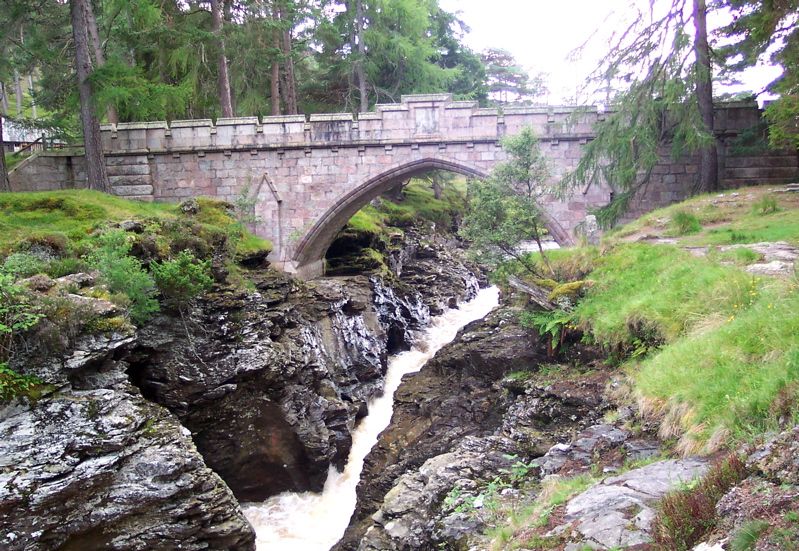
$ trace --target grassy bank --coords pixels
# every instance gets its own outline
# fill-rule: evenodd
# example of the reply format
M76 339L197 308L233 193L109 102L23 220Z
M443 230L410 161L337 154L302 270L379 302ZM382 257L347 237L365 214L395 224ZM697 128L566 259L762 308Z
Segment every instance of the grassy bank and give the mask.
M552 314L566 332L582 333L584 339L601 345L629 376L632 392L644 414L659 421L661 437L674 440L682 453L710 452L749 439L780 424L799 421L799 283L795 274L778 277L754 275L745 271L746 265L763 260L756 252L725 254L718 246L780 240L799 245L799 198L794 194L776 194L760 188L699 198L652 213L610 234L601 247L564 250L551 255L560 278L586 277L585 291L571 311Z
M133 324L141 325L162 308L182 312L193 299L209 289L215 281L240 281L238 262L254 263L262 260L271 248L269 243L250 234L238 220L232 205L201 198L182 205L135 202L89 190L70 190L53 192L0 194L0 402L22 394L33 397L42 384L36 377L16 370L18 352L48 355L68 350L69 342L84 334L131 331ZM84 274L75 278L57 279L77 273Z

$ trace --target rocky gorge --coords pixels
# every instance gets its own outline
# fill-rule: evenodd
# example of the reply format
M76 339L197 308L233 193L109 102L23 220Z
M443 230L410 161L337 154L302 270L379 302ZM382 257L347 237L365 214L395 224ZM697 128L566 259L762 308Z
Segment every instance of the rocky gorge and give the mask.
M30 282L41 294L62 297L95 313L91 327L84 327L56 348L45 346L46 330L40 327L28 350L15 358L14 368L43 382L39 394L7 403L0 414L0 512L0 540L4 549L141 549L146 547L196 549L253 549L254 534L237 501L255 501L283 491L321 490L330 466L343 467L350 447L352 429L367 412L367 401L381 392L388 354L410 347L416 331L428 325L431 315L475 296L479 276L461 262L451 244L434 238L410 244L402 253L403 269L390 278L354 276L304 283L265 267L246 270L247 286L218 284L187 312L163 312L139 328L116 326L120 309L96 295L93 274ZM421 293L409 286L427 269L415 263L436 265Z

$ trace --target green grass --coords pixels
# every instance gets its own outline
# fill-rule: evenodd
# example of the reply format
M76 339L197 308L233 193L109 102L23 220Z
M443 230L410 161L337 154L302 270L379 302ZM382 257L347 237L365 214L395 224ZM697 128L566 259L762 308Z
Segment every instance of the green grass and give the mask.
M8 193L0 195L0 254L7 255L20 241L44 238L58 238L68 240L73 247L80 250L87 241L91 241L93 230L108 223L134 219L160 223L177 221L180 217L177 205L172 203L133 201L91 190L65 190L61 191L20 193ZM235 234L238 253L246 253L258 250L271 250L271 243L251 234L238 224L221 202L211 199L199 199L200 210L195 220L201 227L209 232Z
M612 359L621 363L631 378L636 399L646 415L660 423L661 437L678 439L677 449L684 453L709 453L724 447L749 440L767 430L777 429L777 422L799 422L799 280L751 276L740 268L761 258L746 246L721 253L712 249L702 258L683 250L682 245L783 240L799 244L799 198L787 193L777 196L778 210L751 207L764 190L744 191L724 205L706 202L723 200L714 195L696 199L651 214L613 233L600 249L580 248L549 253L558 281L586 278L589 283L569 318L583 332L584 338L604 346ZM672 214L682 211L691 212L702 224L701 232L681 239L678 246L624 240L622 236L662 235L672 230Z
M674 205L653 211L627 225L616 228L606 235L605 241L611 243L638 235L665 235L682 236L678 244L686 246L714 246L735 243L750 243L782 240L799 245L799 197L790 193L773 194L765 187L737 189L734 196L731 192L702 195ZM680 232L680 227L689 231ZM692 220L699 224L698 229Z
M796 415L799 396L796 387L799 377L799 295L796 284L757 283L750 302L733 304L732 309L720 310L705 331L685 335L643 362L634 374L637 391L642 397L656 400L668 412L680 412L680 415L666 415L672 425L663 429L681 438L681 446L685 451L712 450L713 443L726 441L730 435L733 440L742 440L773 427L777 415L787 413Z
M65 190L61 191L26 193L9 193L0 195L0 252L7 252L17 242L35 235L60 234L75 242L85 239L92 230L105 222L139 218L176 218L177 206L173 204L139 202L127 200L90 190Z
M769 523L763 520L750 520L743 524L735 533L730 543L730 547L731 551L752 551L761 535L764 532L769 528Z
M632 339L648 337L653 341L672 341L693 324L714 311L732 312L732 305L745 300L752 277L734 268L715 264L672 246L630 243L619 245L595 260L595 269L588 277L593 283L575 309L573 318L589 331L596 341L610 348L632 343Z

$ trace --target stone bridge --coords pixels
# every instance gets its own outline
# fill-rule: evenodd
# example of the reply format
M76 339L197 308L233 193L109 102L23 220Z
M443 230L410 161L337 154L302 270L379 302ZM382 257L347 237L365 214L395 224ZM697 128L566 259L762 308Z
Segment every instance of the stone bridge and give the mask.
M449 94L403 96L401 103L376 106L375 112L330 114L237 118L164 122L127 123L103 127L103 140L109 177L117 195L140 199L175 200L202 195L233 201L248 192L258 218L256 233L273 241L272 263L309 278L322 273L324 254L337 233L357 210L399 182L435 168L481 178L506 157L498 140L532 125L552 166L552 180L557 180L578 162L583 145L593 137L593 125L604 116L597 111L566 107L482 109L474 102L453 101ZM82 157L73 154L47 153L22 164L11 176L13 190L54 189L86 185ZM595 185L577 190L568 199L547 198L543 203L550 231L560 243L569 243L589 209L606 204L611 196L608 187ZM683 198L696 170L690 160L679 162L665 161L656 169L654 207ZM751 118L726 107L725 128L741 128L751 125ZM752 113L751 104L740 112Z

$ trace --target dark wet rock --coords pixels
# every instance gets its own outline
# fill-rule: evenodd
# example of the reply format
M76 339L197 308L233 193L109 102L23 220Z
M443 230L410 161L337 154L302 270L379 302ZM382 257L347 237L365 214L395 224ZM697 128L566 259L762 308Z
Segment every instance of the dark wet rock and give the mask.
M143 233L145 229L144 223L138 220L127 220L119 222L118 227L124 231L139 234Z
M254 535L227 485L204 463L186 429L164 409L146 401L128 381L124 363L117 360L135 340L133 333L82 336L68 353L34 365L16 364L16 368L27 375L36 374L49 384L35 402L15 400L0 407L0 548L12 550L76 550L109 548L127 550L152 548L211 549L254 549Z
M351 431L369 399L380 391L386 364L385 335L375 312L367 306L373 302L371 287L365 279L315 282L306 286L272 272L256 282L257 293L227 290L208 296L184 325L169 317L157 318L143 330L138 346L131 356L131 377L147 397L172 410L190 430L207 463L227 481L240 499L258 500L285 490L321 490L329 465L343 466L351 444Z
M469 324L418 373L405 377L395 396L395 408L391 423L367 457L358 491L358 502L350 527L335 549L435 549L438 544L458 547L468 536L467 532L475 521L473 514L468 520L457 510L457 503L445 505L445 496L454 489L477 500L483 486L496 476L507 476L507 470L516 458L525 462L545 452L556 440L567 439L598 418L605 407L603 391L608 376L599 374L570 380L568 376L546 383L536 375L537 368L549 359L537 336L517 324L518 311L502 306L483 319ZM528 373L527 378L506 377L511 372Z
M129 387L58 392L29 406L21 405L5 407L0 414L0 537L3 549L88 549L111 548L120 550L154 548L209 549L253 549L253 532L241 514L232 494L218 476L206 467L186 431L175 419L161 408L149 404Z
M604 452L621 446L629 437L629 432L609 424L601 424L589 427L583 431L571 442L555 444L544 456L534 461L540 467L542 475L546 476L557 473L562 474L565 469L569 469L569 474L585 470L597 461L598 457Z
M462 281L453 289L445 279L417 294L404 289L398 292L378 278L355 277L318 280L303 284L275 271L252 272L256 293L222 289L207 296L189 316L181 320L162 315L144 327L138 346L130 357L132 379L145 396L171 409L191 431L205 461L227 481L240 500L257 501L283 491L321 490L331 464L343 469L351 444L351 434L356 423L366 412L367 401L381 392L388 354L411 347L415 332L424 328L431 318L423 297L433 292L466 301L474 290Z

